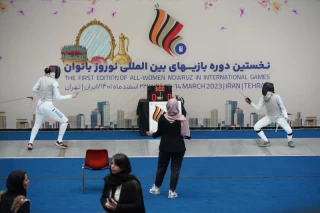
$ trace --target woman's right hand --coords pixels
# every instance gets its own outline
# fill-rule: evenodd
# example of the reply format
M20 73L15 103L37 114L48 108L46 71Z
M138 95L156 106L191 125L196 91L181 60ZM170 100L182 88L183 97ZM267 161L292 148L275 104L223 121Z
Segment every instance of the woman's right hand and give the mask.
M73 94L72 92L72 98L76 98L78 94L78 92L74 92Z
M109 206L108 203L109 205L108 201L107 201L104 206L109 209Z
M106 204L105 202L105 207L108 209L115 210L115 209L117 205L117 204L114 200L110 200L108 198Z

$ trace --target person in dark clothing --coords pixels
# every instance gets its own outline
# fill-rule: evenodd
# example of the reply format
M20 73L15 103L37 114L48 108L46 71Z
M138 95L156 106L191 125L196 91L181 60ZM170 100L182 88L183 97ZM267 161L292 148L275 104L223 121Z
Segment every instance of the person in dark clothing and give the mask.
M184 115L180 114L178 106L178 102L175 98L171 98L166 105L167 110L168 111L162 114L158 121L158 128L156 132L148 131L147 135L156 138L161 136L161 139L159 147L158 166L156 176L155 183L149 191L150 193L155 194L160 194L160 188L162 184L168 165L171 159L171 167L170 188L168 198L175 198L179 195L175 192L177 185L184 155L186 150L184 139L184 137L190 140L191 138L189 125L187 120Z
M129 160L127 156L120 153L113 156L112 162L110 166L110 174L105 177L104 180L105 182L104 187L100 201L103 208L109 213L133 213L131 212L140 213L146 213L145 209L144 202L141 185L139 181L135 176L131 174L131 165Z
M4 191L0 192L0 213L30 213L30 201L26 196L26 192L28 187L29 181L26 172L22 170L17 170L10 173L7 179L6 186L8 191Z

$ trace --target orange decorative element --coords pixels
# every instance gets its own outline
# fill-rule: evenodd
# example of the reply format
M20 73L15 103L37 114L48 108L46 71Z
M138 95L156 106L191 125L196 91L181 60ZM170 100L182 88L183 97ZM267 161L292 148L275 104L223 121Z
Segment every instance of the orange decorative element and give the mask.
M156 86L155 89L156 92L164 92L165 91L165 87L163 86Z
M277 14L281 9L282 11L282 8L283 4L279 2L275 1L273 1L272 4L272 11L276 12Z
M2 13L7 12L8 8L8 4L1 1L0 2L0 13L4 14Z

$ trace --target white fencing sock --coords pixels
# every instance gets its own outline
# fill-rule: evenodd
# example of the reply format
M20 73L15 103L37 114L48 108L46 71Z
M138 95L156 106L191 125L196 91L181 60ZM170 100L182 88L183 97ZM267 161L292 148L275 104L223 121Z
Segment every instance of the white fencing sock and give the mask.
M261 131L257 131L257 133L263 141L268 142L268 140L265 135L263 131L259 130Z
M32 129L31 135L30 138L29 143L32 143L33 144L35 137L36 137L40 127L39 125L35 124L33 128Z
M288 134L287 133L288 142L292 141L292 133Z
M59 131L58 142L62 142L63 141L63 137L67 128L68 124L69 123L62 123L60 126Z

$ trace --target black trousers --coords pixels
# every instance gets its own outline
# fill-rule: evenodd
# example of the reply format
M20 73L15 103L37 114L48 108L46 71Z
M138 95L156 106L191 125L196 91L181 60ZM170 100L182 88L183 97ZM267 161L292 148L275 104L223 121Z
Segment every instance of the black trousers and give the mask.
M170 186L171 191L175 191L178 181L183 160L185 152L161 152L160 150L158 158L158 165L155 183L156 186L159 187L161 186L168 166L171 159L171 167Z

